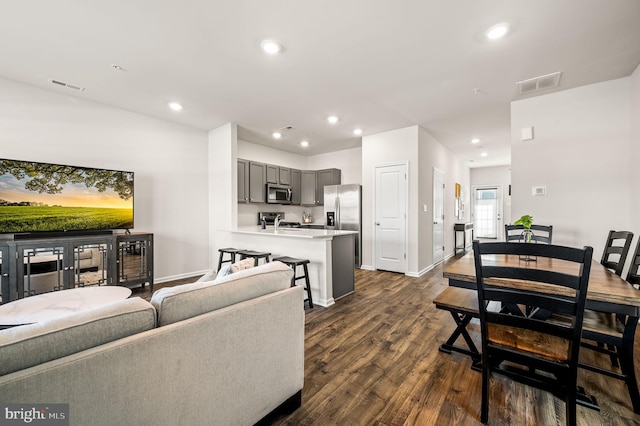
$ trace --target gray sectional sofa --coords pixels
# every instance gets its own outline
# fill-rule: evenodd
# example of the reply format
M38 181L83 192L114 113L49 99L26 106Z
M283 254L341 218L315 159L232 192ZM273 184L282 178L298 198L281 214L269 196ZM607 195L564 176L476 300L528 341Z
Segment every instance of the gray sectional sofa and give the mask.
M42 323L0 330L0 403L69 403L70 425L252 425L277 408L292 410L300 406L304 372L304 326L303 291L301 287L290 287L292 270L278 261L213 280L162 289L155 292L150 303L138 298L132 298L97 309Z

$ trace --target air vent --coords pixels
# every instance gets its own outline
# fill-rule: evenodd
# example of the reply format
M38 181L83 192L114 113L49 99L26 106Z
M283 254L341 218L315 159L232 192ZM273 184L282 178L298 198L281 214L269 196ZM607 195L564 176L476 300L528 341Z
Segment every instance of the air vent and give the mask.
M50 78L48 81L53 84L56 85L70 89L77 91L84 92L85 88L75 85L74 85Z
M294 130L294 127L292 125L288 125L283 127L279 130L284 131L289 131Z
M556 87L559 85L560 79L562 72L553 73L517 82L516 85L518 88L518 94L525 94L537 91Z

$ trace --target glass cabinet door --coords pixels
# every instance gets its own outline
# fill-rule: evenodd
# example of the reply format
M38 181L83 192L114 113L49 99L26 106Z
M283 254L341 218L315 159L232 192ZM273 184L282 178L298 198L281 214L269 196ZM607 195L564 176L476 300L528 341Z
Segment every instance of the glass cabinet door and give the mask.
M148 281L151 285L151 290L153 277L151 261L153 255L152 250L152 241L149 233L147 236L139 236L135 235L119 236L117 244L118 262L118 285L128 286L126 287L140 286L144 287Z
M73 282L72 287L101 286L108 285L110 281L108 253L109 253L109 243L106 242L102 243L90 243L74 245L73 250L74 254L73 263Z
M0 247L0 304L5 303L13 299L10 294L9 277L9 266L8 247Z

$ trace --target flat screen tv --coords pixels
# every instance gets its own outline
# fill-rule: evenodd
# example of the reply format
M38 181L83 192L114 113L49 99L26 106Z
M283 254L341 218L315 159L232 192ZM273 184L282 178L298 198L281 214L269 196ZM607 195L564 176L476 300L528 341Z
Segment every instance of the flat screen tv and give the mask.
M132 172L36 162L0 159L0 233L52 233L74 231L101 231L117 229L132 229L134 224L134 176Z

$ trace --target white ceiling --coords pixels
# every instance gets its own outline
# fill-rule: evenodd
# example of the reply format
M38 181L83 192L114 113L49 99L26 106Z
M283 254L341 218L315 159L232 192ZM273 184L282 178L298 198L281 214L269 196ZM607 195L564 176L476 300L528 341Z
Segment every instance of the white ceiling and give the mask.
M301 154L310 155L360 146L362 140L351 133L358 126L368 135L413 125L422 126L472 167L510 163L510 102L523 97L516 94L515 82L562 70L560 88L545 90L542 94L631 75L640 62L640 0L455 0L319 0L225 0L111 0L107 2L34 0L3 2L0 24L0 77L206 130L231 122L239 124L239 138ZM512 30L506 38L492 42L484 38L485 29L499 22L509 22ZM285 46L284 54L269 57L259 49L264 38L275 38ZM80 93L51 85L49 77L86 88ZM280 141L272 140L271 132L288 125L295 127ZM182 102L184 109L177 114L167 108L168 101ZM331 126L325 121L331 113L340 116L339 124ZM482 149L468 143L472 137L480 137ZM298 145L304 137L312 144L305 150ZM121 72L112 68L112 63L124 68ZM481 159L480 150L486 150L489 155Z

